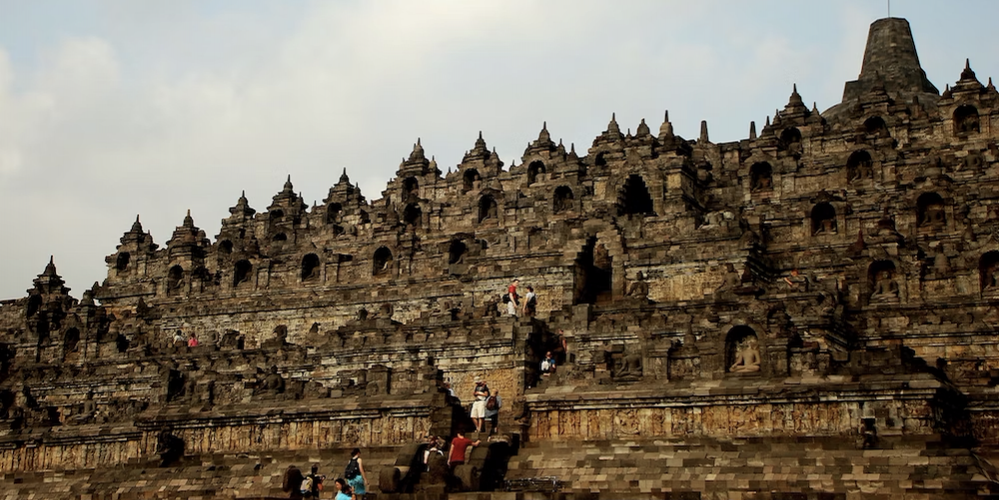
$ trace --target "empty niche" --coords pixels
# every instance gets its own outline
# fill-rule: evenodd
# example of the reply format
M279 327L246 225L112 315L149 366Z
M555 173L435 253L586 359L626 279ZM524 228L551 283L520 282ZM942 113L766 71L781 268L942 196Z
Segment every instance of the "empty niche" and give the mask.
M982 255L979 261L980 287L981 291L986 292L996 292L998 289L998 251L990 251Z
M478 221L481 222L491 219L498 219L498 208L497 203L491 195L485 195L479 199Z
M977 108L971 105L961 105L953 113L954 130L956 135L972 133L980 131L979 114Z
M758 339L755 331L748 326L741 325L732 327L725 338L725 367L727 372L736 373L748 373L760 371L761 361Z
M538 180L538 175L546 173L546 169L544 163L537 160L530 163L527 172L527 183L529 186L533 184Z
M553 212L556 213L560 213L566 211L572 210L574 197L572 190L567 186L560 186L554 191Z
M759 162L752 165L750 170L751 192L762 191L768 191L772 189L772 168L770 164L766 162Z
M123 252L118 255L116 260L116 264L115 266L117 271L125 271L130 263L130 252Z
M325 220L329 224L333 224L339 222L341 217L342 211L342 207L340 203L331 203L327 206Z
M467 170L463 174L463 184L462 191L463 193L467 192L476 188L476 183L482 180L479 173L476 169L472 168Z
M229 240L222 240L219 245L219 250L221 254L226 255L231 254L234 248L233 243Z
M319 276L320 262L319 258L316 254L310 253L303 257L301 265L301 280L304 281L316 280Z
M282 242L287 240L287 237L285 233L277 233L272 237L272 241L275 242Z
M837 234L836 212L834 208L830 203L823 202L815 205L811 212L811 230L813 235Z
M873 170L873 163L871 155L866 150L859 150L852 153L849 157L847 163L848 179L852 181L872 178Z
M234 278L233 283L234 287L237 287L243 283L246 283L250 281L252 274L252 265L249 261L244 259L236 262L234 266Z
M388 274L393 260L392 252L386 247L382 246L376 250L373 256L373 274L375 276Z
M411 225L416 227L420 225L422 213L420 206L416 203L410 203L404 208L403 215L403 220L405 224Z
M42 297L39 295L32 295L28 300L26 311L26 316L29 317L34 316L39 310L42 304Z
M943 199L936 193L931 192L922 194L917 200L917 215L918 227L923 228L940 228L944 226L946 222L946 218Z
M269 219L273 221L277 221L283 218L284 214L283 210L279 209L277 209L270 212L269 213Z
M618 207L619 215L655 215L653 208L653 202L642 176L635 174L631 174L626 180L619 193L618 202Z

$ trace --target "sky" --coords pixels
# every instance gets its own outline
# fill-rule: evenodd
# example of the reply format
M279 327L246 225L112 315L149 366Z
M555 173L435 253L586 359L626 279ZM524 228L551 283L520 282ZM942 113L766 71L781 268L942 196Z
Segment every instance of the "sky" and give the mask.
M615 112L621 128L634 130L642 118L656 131L668 109L676 134L697 139L701 120L706 120L713 143L746 139L751 120L758 125L787 103L794 83L806 103L824 110L840 102L844 83L858 77L869 24L887 15L886 1L745 1L429 0L304 1L82 0L73 2L0 0L0 211L0 299L23 297L51 255L75 297L108 274L105 261L137 216L162 247L189 208L196 224L212 238L244 189L252 207L263 211L288 177L308 202L322 200L344 169L370 201L378 198L417 138L443 171L458 164L480 132L509 168L546 122L553 139L574 144L582 156ZM890 15L909 19L923 70L940 91L957 80L968 57L981 82L997 77L1000 16L996 0L947 2L895 1Z

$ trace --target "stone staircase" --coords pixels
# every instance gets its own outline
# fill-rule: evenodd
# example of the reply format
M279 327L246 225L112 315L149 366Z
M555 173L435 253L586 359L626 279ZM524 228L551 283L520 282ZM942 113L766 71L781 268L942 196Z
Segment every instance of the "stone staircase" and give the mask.
M281 490L283 476L288 466L294 464L307 473L312 463L319 463L319 471L327 476L328 487L332 487L333 480L341 475L349 456L349 448L235 455L189 455L170 467L158 468L155 457L134 460L119 468L6 473L0 480L0 500L31 499L128 500L153 499L266 498L288 498L289 494ZM380 468L394 464L398 451L397 447L365 448L363 456L369 487L377 491ZM335 492L326 489L319 498L334 498Z
M985 476L978 459L967 450L950 447L937 436L882 438L877 449L859 449L854 440L841 437L785 438L755 438L720 440L700 438L598 441L590 442L547 441L527 444L510 461L506 479L519 479L552 477L564 482L563 491L573 497L592 498L594 492L601 498L793 498L797 499L912 498L938 499L996 497L998 485Z

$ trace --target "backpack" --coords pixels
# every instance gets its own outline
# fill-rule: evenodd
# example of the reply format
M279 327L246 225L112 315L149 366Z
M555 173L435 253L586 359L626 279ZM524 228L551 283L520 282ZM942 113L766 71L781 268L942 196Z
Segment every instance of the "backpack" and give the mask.
M509 294L504 294L502 297L502 301L505 305L506 304L510 302L510 298Z
M358 476L360 472L357 460L352 458L349 463L345 469L344 476L345 479L352 479Z
M300 489L300 492L304 494L312 492L313 483L314 479L311 473L303 478Z
M490 396L487 400L486 404L486 408L491 411L496 410L499 408L498 402L496 396Z

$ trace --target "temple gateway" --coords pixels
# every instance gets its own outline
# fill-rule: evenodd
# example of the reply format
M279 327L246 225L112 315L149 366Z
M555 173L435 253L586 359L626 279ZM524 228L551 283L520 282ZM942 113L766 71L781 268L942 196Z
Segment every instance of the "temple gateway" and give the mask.
M0 494L3 498L140 499L289 497L286 471L318 465L330 488L355 447L362 449L370 498L387 499L715 499L996 498L998 442L998 91L956 56L957 81L940 92L922 71L907 21L888 17L872 24L859 76L845 84L842 102L820 113L793 88L784 107L738 142L712 143L704 121L698 139L676 136L668 118L624 134L614 117L586 150L554 142L544 125L517 163L506 166L480 135L457 167L444 174L418 141L378 199L369 202L344 172L321 205L308 207L289 179L266 207L255 208L241 195L216 235L210 240L189 214L161 247L136 219L107 260L108 276L74 299L51 259L23 298L0 301ZM502 397L497 433L476 432L468 416L477 380ZM434 453L423 463L433 435L446 442L462 429L479 444L453 472ZM511 316L503 297L515 278L522 301ZM534 314L523 302L528 285L538 294ZM543 372L540 363L550 353L557 369Z

